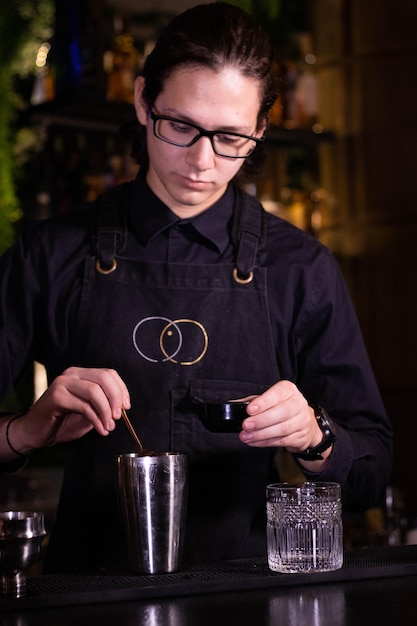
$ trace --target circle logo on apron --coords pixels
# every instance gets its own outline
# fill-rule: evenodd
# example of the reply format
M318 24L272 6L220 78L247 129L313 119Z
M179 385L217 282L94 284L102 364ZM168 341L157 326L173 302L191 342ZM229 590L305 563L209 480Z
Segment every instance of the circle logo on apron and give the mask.
M207 351L208 345L208 333L202 324L195 320L184 318L173 320L160 316L151 316L143 319L136 325L133 331L133 342L136 349L142 358L153 363L164 362L170 362L182 365L193 365L201 361Z

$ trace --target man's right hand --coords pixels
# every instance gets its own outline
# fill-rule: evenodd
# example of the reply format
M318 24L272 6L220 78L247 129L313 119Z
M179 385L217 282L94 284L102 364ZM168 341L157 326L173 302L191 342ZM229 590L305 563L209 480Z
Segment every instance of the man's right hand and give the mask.
M37 402L24 414L10 424L8 435L13 448L21 454L27 454L32 450L78 439L94 428L101 436L106 436L115 429L116 421L120 419L122 406L130 409L130 397L127 387L116 371L112 369L86 368L70 367L54 380ZM4 435L0 437L0 459L6 462L17 457L9 447L5 435L5 432L10 416L1 422L0 429Z

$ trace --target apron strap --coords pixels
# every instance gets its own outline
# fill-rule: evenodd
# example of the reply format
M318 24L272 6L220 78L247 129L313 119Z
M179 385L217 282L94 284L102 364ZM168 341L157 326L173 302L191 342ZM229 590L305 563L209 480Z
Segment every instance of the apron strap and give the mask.
M103 274L108 274L114 271L117 266L116 256L124 251L127 239L127 220L131 183L124 183L106 191L97 200L95 235L93 240L97 271ZM232 232L232 238L235 251L235 266L233 272L234 279L241 284L246 284L251 282L253 278L253 270L256 264L258 256L264 248L266 233L265 212L260 203L253 197L237 187Z
M251 282L253 278L253 270L256 264L258 256L264 248L266 237L266 228L265 213L261 204L252 196L237 187L236 192L236 198L234 210L234 221L232 229L232 238L236 252L235 255L236 261L233 273L234 280L241 284L246 284Z
M96 257L96 270L103 274L108 274L114 271L117 266L116 256L124 250L127 239L127 220L131 183L125 183L109 189L98 198L96 206L96 217L95 232L93 240L94 249L94 253Z

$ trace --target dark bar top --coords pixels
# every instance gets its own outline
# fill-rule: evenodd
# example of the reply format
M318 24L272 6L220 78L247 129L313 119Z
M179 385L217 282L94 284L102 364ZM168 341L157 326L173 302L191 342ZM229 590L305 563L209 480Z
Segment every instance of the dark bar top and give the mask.
M50 609L61 606L64 614L64 607L83 607L83 615L88 605L100 606L105 613L111 604L130 603L138 601L148 603L157 599L177 602L180 598L205 597L209 604L214 596L225 595L231 598L240 592L263 592L270 598L270 593L299 592L309 595L309 587L320 587L322 595L328 589L335 589L345 583L358 583L364 586L372 581L384 579L395 580L417 580L417 546L400 546L395 547L355 550L345 553L343 568L333 572L286 574L274 573L268 568L267 559L250 559L210 563L172 574L150 575L135 575L129 572L111 571L74 575L46 575L27 577L27 596L20 598L0 597L0 615L16 613L27 616L30 626L39 609ZM45 621L49 611L43 611ZM417 599L417 581L414 593ZM60 618L59 624L67 624ZM149 624L164 624L158 621ZM257 621L259 625L267 622ZM311 619L311 625L317 623ZM7 624L15 624L9 620Z

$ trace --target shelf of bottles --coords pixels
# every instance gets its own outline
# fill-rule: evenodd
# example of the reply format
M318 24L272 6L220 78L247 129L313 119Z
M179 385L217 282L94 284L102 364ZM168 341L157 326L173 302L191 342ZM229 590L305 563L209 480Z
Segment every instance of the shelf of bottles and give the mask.
M280 95L271 112L267 146L267 155L263 176L257 183L254 191L266 209L316 236L320 235L322 216L325 211L325 205L333 201L328 193L320 186L320 171L318 154L319 144L333 140L333 134L320 124L320 108L319 87L316 70L316 59L310 34L303 32L297 34L297 53L294 58L280 59L275 66L281 88Z

